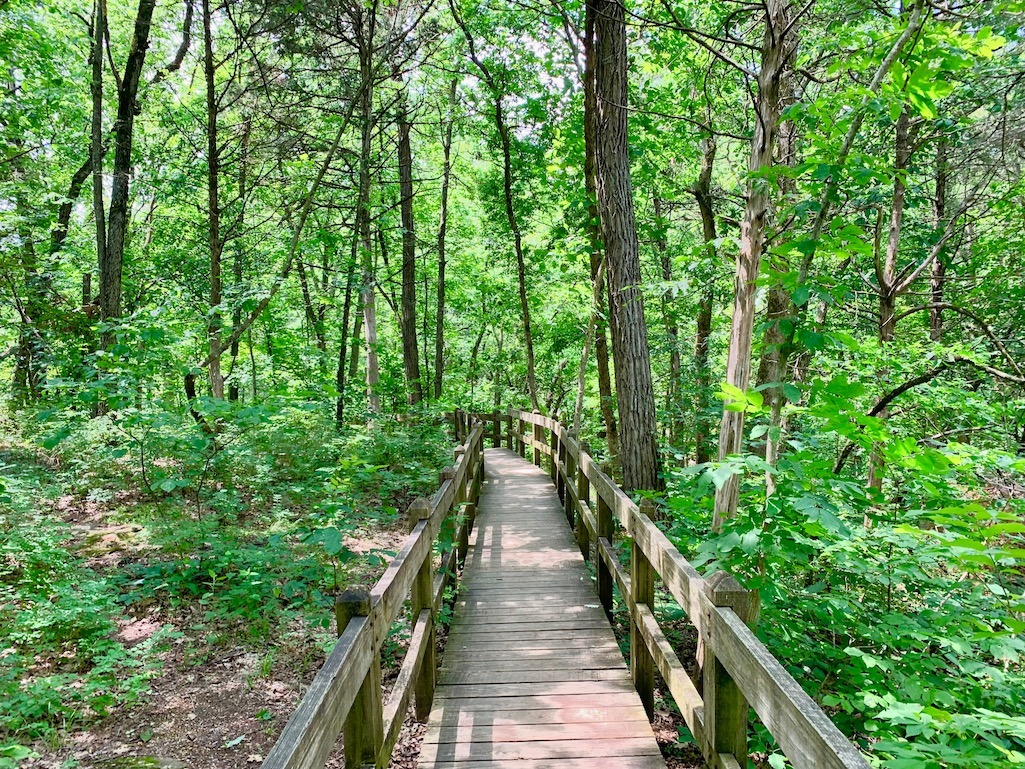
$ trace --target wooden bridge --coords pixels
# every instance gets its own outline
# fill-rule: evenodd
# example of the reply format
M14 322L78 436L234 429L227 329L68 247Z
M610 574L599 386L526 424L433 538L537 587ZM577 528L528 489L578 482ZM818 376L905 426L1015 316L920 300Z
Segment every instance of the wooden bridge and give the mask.
M432 500L417 500L410 508L410 534L373 590L349 589L336 602L340 639L267 758L263 769L322 768L343 734L345 767L386 766L411 702L417 718L428 722L419 766L441 769L585 769L656 769L665 765L649 726L657 670L711 768L746 768L748 721L752 708L796 769L867 769L869 764L751 632L752 596L730 576L719 572L704 579L655 525L651 505L637 506L592 460L587 449L557 422L539 414L511 410L506 414L452 415L460 445ZM660 628L653 608L657 599L675 601L686 613L700 638L697 686ZM380 648L386 636L401 617L408 617L410 644L397 679L386 694L381 686ZM456 577L460 578L441 670L436 661L435 620ZM616 597L630 614L630 660L623 659L609 623ZM590 578L585 559L594 561L595 580ZM620 560L620 543L629 557L625 567Z

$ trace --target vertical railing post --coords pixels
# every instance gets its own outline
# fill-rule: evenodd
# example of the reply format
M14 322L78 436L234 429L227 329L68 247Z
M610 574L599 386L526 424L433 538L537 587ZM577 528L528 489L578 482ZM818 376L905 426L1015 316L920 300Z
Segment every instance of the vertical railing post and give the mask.
M475 505L478 504L480 496L485 479L485 469L483 449L483 436L480 443L477 446L476 458L474 464L475 483L473 489L473 494L470 501Z
M454 470L459 464L462 460L464 465L468 465L471 460L472 454L467 453L467 447L463 444L454 449L453 453L454 461L452 466ZM459 501L465 500L467 497L465 482L473 483L474 478L468 473L464 473L464 482L458 491L458 497Z
M524 439L526 432L526 428L525 423L522 417L522 412L518 412L517 422L518 426L517 440L517 452L521 457L526 458L526 445Z
M535 466L541 468L541 450L539 448L543 441L543 429L539 424L532 422L534 446L533 451L533 462ZM532 412L535 419L540 417L540 413L537 409Z
M576 442L576 434L572 432L568 433L569 440L563 442L563 456L565 461L566 473L566 477L562 491L564 510L571 529L574 525L575 511L573 507L573 502L574 496L566 486L577 483L577 463L572 451L570 450L568 445L569 441Z
M429 631L425 640L426 646L425 656L414 686L415 712L417 720L426 722L432 707L436 678L436 647L433 611L433 548L427 554L419 569L411 590L410 600L414 623L423 609L432 611ZM420 521L429 521L431 511L429 502L423 498L418 498L411 503L408 513L409 527L411 532Z
M500 419L500 415L497 409L492 412L490 418L493 424L492 433L492 442L493 448L501 448Z
M638 614L635 608L631 613L630 622L630 664L633 681L649 719L654 715L654 661L639 627ZM631 543L631 602L634 607L643 605L653 612L654 604L655 570L634 537ZM641 521L645 519L651 520L657 516L657 510L652 500L646 498L641 501L638 517Z
M506 425L506 448L513 451L513 420L510 414L506 414L504 418Z
M461 569L464 566L468 551L469 541L469 536L472 531L476 515L476 504L471 502L466 504L462 512L458 532L458 563Z
M703 689L706 744L702 747L708 761L714 760L716 754L732 754L740 766L747 766L747 746L748 704L736 683L714 654L704 637ZM703 589L713 607L728 607L734 610L741 620L748 624L754 622L754 608L753 595L726 572L716 572L707 579ZM703 636L712 626L712 619L709 613L703 624Z
M560 482L559 465L561 454L561 437L557 428L553 426L550 430L550 475L553 483L556 487L561 502L563 491Z
M588 526L583 514L583 507L590 508L590 481L583 469L582 455L589 454L590 449L589 444L583 441L579 445L578 463L579 467L577 482L577 487L579 502L578 508L575 512L577 543L584 560L590 560L590 539Z
M613 607L613 576L610 568L603 558L599 549L595 562L597 574L597 589L600 602L610 620L612 619ZM611 550L613 546L613 519L611 507L601 494L599 489L597 504L597 524L596 539L605 538Z
M353 769L367 763L374 765L384 741L383 728L383 699L380 652L373 656L356 698L343 725L345 765L346 769ZM348 588L336 598L335 608L337 628L340 635L353 618L370 616L370 591L363 587Z

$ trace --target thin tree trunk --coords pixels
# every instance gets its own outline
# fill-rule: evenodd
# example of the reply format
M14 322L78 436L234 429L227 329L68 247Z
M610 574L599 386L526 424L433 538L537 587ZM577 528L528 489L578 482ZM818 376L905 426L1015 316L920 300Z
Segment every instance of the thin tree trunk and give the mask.
M398 154L401 220L402 224L402 278L400 322L403 352L403 360L407 391L407 403L414 406L423 400L423 392L417 336L416 311L416 247L413 202L412 154L410 138L411 127L404 86L398 97Z
M712 324L712 313L714 301L714 279L709 277L701 294L696 322L694 354L695 376L695 459L698 464L707 463L711 457L709 442L712 427L708 415L711 378L708 359ZM709 258L714 257L717 236L711 183L717 149L714 135L710 130L701 142L702 156L700 171L693 192L699 209L706 252Z
M91 87L92 107L91 130L92 196L96 236L97 270L102 284L106 260L106 216L103 186L104 151L103 144L104 131L103 124L103 40L106 27L105 0L95 0L93 36L91 53L92 75Z
M778 283L770 287L766 310L766 328L763 336L762 351L756 380L759 386L771 385L762 390L764 402L769 411L769 427L763 444L755 449L772 467L776 466L782 434L782 410L785 399L783 389L790 352L784 324L788 319L792 322L797 313L790 291ZM786 120L781 123L777 142L779 150L778 164L791 168L797 166L797 130L794 121ZM783 80L780 109L784 110L796 101L794 75L791 71ZM784 198L796 194L796 182L790 175L782 174L778 180L779 191ZM766 493L769 497L776 492L775 473L766 472ZM790 266L786 260L779 260L773 267L780 272L789 270Z
M452 168L451 155L457 87L457 79L452 79L449 88L449 114L444 130L442 143L443 153L443 171L440 208L440 218L437 237L438 267L436 320L435 329L434 375L434 398L439 399L442 393L444 370L444 325L446 290L446 240L448 220L448 202Z
M934 206L935 226L938 232L943 228L946 215L946 202L949 167L949 146L945 137L941 137L937 145ZM944 287L947 265L944 253L940 253L932 263L930 284L932 305L939 305L943 303ZM943 329L942 307L936 306L930 310L930 339L935 342L941 341Z
M905 107L897 120L894 149L894 186L890 221L884 260L881 267L877 261L877 277L879 285L879 317L878 336L881 347L888 344L894 339L896 324L896 301L899 293L897 267L906 197L906 172L911 155L909 141L910 111ZM870 454L868 477L868 488L881 490L886 467L880 446L874 445ZM888 409L883 408L877 415L884 421L888 418ZM889 373L884 371L880 374L884 382Z
M766 4L765 34L763 39L755 109L757 114L749 164L750 179L747 186L747 199L742 223L740 248L738 252L735 297L725 382L745 392L750 384L753 325L756 312L755 301L756 286L765 236L765 226L769 203L769 188L760 174L773 164L774 146L779 120L779 98L781 81L794 47L790 29L790 5L788 0L769 0ZM743 450L744 412L724 409L720 430L718 458L721 462ZM719 531L725 521L736 515L739 499L739 477L733 474L717 491L714 508L713 529Z
M513 235L517 267L518 289L524 336L527 370L527 385L532 408L537 411L539 407L535 369L535 358L526 281L525 259L522 244L522 237L519 227L514 205L511 147L510 133L505 120L501 93L495 91L494 116L502 147L503 157L503 187L507 220Z
M236 294L232 317L232 341L230 347L232 363L232 372L234 372L239 353L239 339L234 332L241 326L242 312L240 299L243 280L243 248L241 243L236 239L233 256L233 281ZM248 184L249 144L251 130L251 117L244 120L241 144L241 152L238 183L240 207L237 220L237 229L241 232L244 228L247 190ZM233 402L239 400L240 388L237 381L238 377L233 376L229 386L229 400Z
M597 57L595 75L598 120L597 143L597 188L600 205L603 239L609 271L610 315L620 421L620 459L625 487L629 489L661 489L655 405L644 311L638 241L630 175L627 122L627 51L624 0L601 0L596 21Z
M370 190L371 182L370 166L374 126L373 107L374 77L373 73L374 33L376 22L376 3L365 11L368 15L368 27L359 49L361 81L361 147L359 159L359 182L357 226L361 241L363 273L362 277L361 300L365 330L367 402L368 410L373 414L380 414L378 343L375 288L376 279L373 258L373 246L371 234Z
M219 308L223 300L221 268L223 246L220 233L219 171L220 162L218 140L218 108L215 86L215 66L213 53L211 0L202 0L204 40L204 69L206 90L207 132L208 239L210 262L210 314L207 331L210 358L209 377L211 393L214 398L224 398L224 381L221 369L222 339L221 330L222 322Z
M683 406L680 398L682 363L679 345L679 328L674 316L668 288L662 292L661 305L666 331L670 346L670 375L666 395L666 408L670 415L669 443L674 446L683 430ZM668 225L664 217L661 199L657 193L653 197L653 206L657 233L656 246L659 253L663 280L668 284L673 280L672 262L668 249L665 231Z
M353 287L357 262L358 234L354 232L347 273L341 327L341 336L336 373L337 396L336 401L336 429L340 431L344 425L344 416L346 400L347 377L346 376L347 348L353 296ZM354 336L353 345L353 353L357 351L359 342ZM348 376L348 382L354 378L354 372Z
M107 226L106 247L103 255L100 273L100 307L102 319L107 321L121 317L122 273L129 212L129 191L132 168L132 156L134 121L139 109L137 96L151 29L155 0L139 0L130 49L118 91L118 110L114 128L115 154ZM114 336L109 331L104 334L103 346L108 347ZM102 52L102 34L96 44Z

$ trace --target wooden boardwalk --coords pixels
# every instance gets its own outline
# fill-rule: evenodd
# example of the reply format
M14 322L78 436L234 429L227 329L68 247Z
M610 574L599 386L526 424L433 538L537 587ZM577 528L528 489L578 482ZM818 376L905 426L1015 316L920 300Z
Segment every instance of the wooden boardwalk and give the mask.
M420 767L460 769L612 769L664 769L664 763L626 665L596 595L549 476L508 449L486 451L486 480L477 515L475 534L467 560L420 760Z

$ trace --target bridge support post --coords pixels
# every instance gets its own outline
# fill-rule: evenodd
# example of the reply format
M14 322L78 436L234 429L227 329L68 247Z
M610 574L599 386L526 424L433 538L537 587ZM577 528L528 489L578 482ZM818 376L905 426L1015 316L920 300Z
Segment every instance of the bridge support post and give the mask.
M506 427L506 448L513 451L513 420L511 415L506 414L504 420Z
M597 590L600 602L611 622L613 611L613 595L614 577L608 565L598 551L595 561L597 576ZM613 517L611 507L599 493L597 501L597 530L595 534L598 540L605 538L614 553L613 542Z
M383 700L380 653L376 652L372 657L369 668L343 726L344 749L346 769L352 769L367 765L374 766L384 740L383 729ZM370 613L370 593L365 587L346 588L336 600L335 607L337 628L339 636L354 617L367 617Z
M563 456L565 461L566 473L566 477L563 483L562 494L562 499L566 516L570 527L573 528L575 513L573 506L574 495L570 492L569 485L578 483L577 478L577 468L576 459L571 451L569 451L567 444L563 441ZM575 441L576 435L570 432L569 437Z
M492 434L492 442L493 448L501 448L500 415L499 410L494 410L489 417L493 425Z
M415 717L422 722L427 720L433 703L436 677L436 638L433 611L433 581L434 572L432 555L428 554L418 571L410 593L412 615L415 619L423 609L431 610L431 619L425 643L426 647L423 660L414 685ZM431 511L429 502L423 498L418 498L411 503L409 510L409 527L411 532L420 521L429 521Z
M732 754L740 766L747 766L747 731L749 706L738 686L720 662L713 654L709 645L704 643L703 688L706 745L701 746L707 761L713 761L717 754ZM741 620L748 624L754 621L754 604L751 591L746 590L735 578L725 572L716 572L707 579L704 590L712 605L716 607L728 607L734 610ZM703 624L706 629L712 625L710 615Z
M543 442L543 428L538 424L532 422L534 447L533 450L533 462L535 466L541 468L541 453L540 446ZM535 418L540 416L540 412L536 409L533 413Z
M562 442L558 430L553 427L550 431L550 475L553 483L556 487L560 502L564 497L564 490L559 471L559 465L562 458Z
M638 613L636 607L643 605L653 612L655 579L655 572L649 560L634 539L631 544L631 605L632 609L630 619L630 664L633 681L649 719L654 715L654 661L639 627ZM653 520L658 514L653 501L646 498L641 501L639 514Z
M577 480L578 502L578 508L574 512L576 523L576 536L579 549L585 561L590 559L590 537L587 522L583 514L583 507L590 508L590 481L586 473L581 466L578 472ZM579 447L580 454L589 454L590 448L586 442L580 442Z

